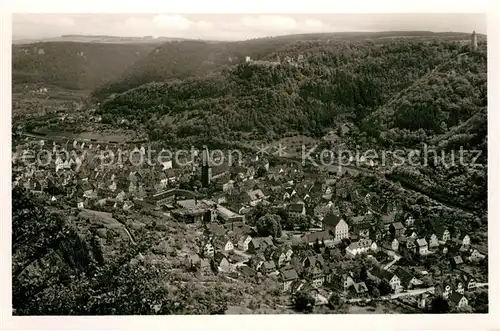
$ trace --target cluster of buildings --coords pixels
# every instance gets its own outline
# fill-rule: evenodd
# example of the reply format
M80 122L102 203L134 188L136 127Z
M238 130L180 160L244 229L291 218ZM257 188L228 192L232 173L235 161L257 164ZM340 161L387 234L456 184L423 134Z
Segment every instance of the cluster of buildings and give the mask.
M162 216L180 222L194 224L203 230L198 242L198 250L187 257L189 268L204 274L221 272L229 276L252 278L271 277L277 281L284 293L307 290L327 298L333 293L339 293L345 298L366 298L373 294L373 284L388 283L391 291L383 295L396 294L424 286L424 274L414 271L412 267L398 265L396 257L410 259L437 254L444 257L456 271L442 284L432 284L448 299L462 306L467 304L464 291L475 289L475 278L460 267L486 259L486 253L473 246L469 234L448 227L445 222L417 219L397 208L376 211L367 205L369 193L363 196L338 184L347 173L343 172L331 173L305 171L299 164L287 161L271 165L269 161L258 157L250 157L235 165L224 164L215 166L208 158L208 150L205 146L196 161L179 167L169 161L148 167L136 167L130 164L104 164L97 158L91 156L101 148L118 149L118 145L102 146L81 142L65 144L70 158L57 157L53 162L35 162L30 165L20 161L24 150L56 150L57 142L28 140L15 153L13 160L13 186L19 185L46 198L49 203L62 203L81 209L100 209L130 213L143 208L159 211ZM254 223L249 221L253 211L260 207L270 214L280 209L292 220L307 220L308 224L305 228L295 227L283 229L282 237L260 236ZM357 261L360 256L371 256L375 264L363 276L353 270L338 267L343 261ZM339 200L352 200L352 207L348 211L339 209ZM372 257L386 254L392 262L385 265ZM78 159L84 149L87 153L85 158ZM422 305L423 297L418 302Z

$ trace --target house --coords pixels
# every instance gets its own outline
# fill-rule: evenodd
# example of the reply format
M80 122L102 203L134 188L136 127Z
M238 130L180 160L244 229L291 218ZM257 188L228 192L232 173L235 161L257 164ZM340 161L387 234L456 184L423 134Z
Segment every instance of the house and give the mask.
M457 292L453 292L449 297L449 300L451 304L455 307L460 308L464 307L468 305L468 301L466 297L464 295Z
M351 227L353 232L359 235L359 237L366 238L370 237L369 236L370 223L367 219L366 215L360 215L358 216L354 216L350 218L350 222L349 223Z
M415 222L415 219L411 216L409 216L405 221L406 228L407 227L413 227Z
M234 248L234 246L231 240L228 239L223 237L218 237L214 240L214 244L218 251L219 250L226 252L232 251Z
M128 192L131 193L136 193L138 188L138 187L135 182L130 182L128 189Z
M286 260L287 262L291 261L292 256L294 252L293 252L292 248L287 248L285 254Z
M464 286L464 288L468 290L469 291L475 289L477 285L476 283L476 279L472 276L469 274L465 272L462 272L460 276L460 279Z
M425 309L427 306L427 299L429 296L429 294L425 293L418 295L416 299L417 303L417 307L421 309Z
M431 249L439 247L439 241L437 236L435 235L437 234L432 234L429 240L429 248Z
M451 283L449 282L442 284L436 286L435 289L435 294L437 295L441 295L444 299L448 299L449 297L453 292L453 288Z
M382 215L381 220L383 222L385 231L389 231L392 223L394 223L395 218L397 213L393 211L394 212L387 213L389 214Z
M440 241L444 242L444 243L451 239L451 234L449 230L445 225L440 222L436 221L430 221L431 227L434 231L434 232Z
M457 292L461 294L464 294L465 292L464 284L461 280L460 278L455 280L455 292Z
M113 192L117 189L117 185L115 181L113 181L108 187L108 189L112 192Z
M262 264L261 269L262 274L266 275L272 273L276 271L276 266L274 262L274 261L270 260L272 261L266 261Z
M370 232L371 224L367 223L363 223L358 225L353 229L357 235L361 238L368 239L370 236Z
M224 272L226 273L231 271L231 265L225 254L221 252L217 252L214 256L214 261L219 271Z
M273 258L273 260L278 267L282 267L286 262L286 256L284 252L274 251L271 258Z
M406 290L414 288L416 286L424 284L409 272L403 268L398 266L394 271L394 273L400 280L400 284L402 288Z
M88 182L84 182L83 187L83 191L85 199L86 198L93 198L94 194L94 188Z
M290 199L290 198L295 196L297 192L295 191L297 190L293 189L287 188L285 193L283 195L283 200L287 200Z
M348 273L350 274L342 274L338 280L340 283L340 289L342 289L345 295L346 294L347 294L349 288L354 285L355 282L354 282L352 273Z
M267 198L264 194L261 189L258 189L247 192L247 194L250 199L250 204L251 206L255 206L262 201Z
M283 247L282 248L274 250L273 251L271 255L271 259L272 257L278 267L281 267L291 260L291 255L292 257L293 252L291 248L287 248Z
M340 281L340 289L343 290L344 294L347 294L352 287L353 290L356 295L360 295L364 294L368 292L368 289L365 282L361 281L362 282L356 282L353 277L353 276L352 272L348 274L344 274L337 280Z
M346 249L346 253L353 257L359 254L367 252L370 250L375 251L378 249L377 244L370 239L362 239L358 241L351 243Z
M216 215L225 222L227 223L232 222L244 221L245 217L231 210L220 205L215 205L215 208L212 208L214 213L214 215ZM208 205L212 204L211 203L211 202L207 200L202 200ZM215 217L211 218L214 219Z
M405 228L401 222L396 222L391 224L389 229L391 233L394 238L397 238L404 235L405 231Z
M262 266L265 261L265 258L260 254L256 255L255 255L250 258L247 263L248 265L249 266L255 270L258 271L260 270Z
M285 292L289 292L291 289L292 284L297 280L299 279L298 275L295 269L291 268L287 268L289 269L280 270L280 279L282 283L284 293Z
M471 242L469 235L465 235L462 241L462 246L468 246L472 243Z
M343 218L335 214L331 213L323 219L323 230L331 232L334 236L334 241L339 241L343 239L348 238L348 232L349 228L347 223L345 222Z
M243 251L247 251L248 250L248 246L252 239L252 237L248 235L242 235L238 241L237 245L239 249Z
M124 191L120 191L117 195L115 199L117 201L123 202L126 196L125 192Z
M223 236L226 234L226 229L224 226L214 223L210 223L205 226L205 233L210 236L222 237Z
M381 281L384 280L388 282L394 292L399 292L401 288L401 285L399 277L395 274L389 271L382 268L377 267L375 267L370 270L367 277L374 279L373 278L377 279Z
M313 267L317 267L322 268L325 264L325 262L322 255L320 254L318 254L314 256L309 256L304 259L302 263L302 264L305 269Z
M305 271L305 275L307 279L311 281L312 285L314 288L318 288L322 286L323 285L325 280L325 276L322 269L320 267L316 266L312 266Z
M399 245L399 240L398 242L397 238L394 238L391 244L391 249L394 251L398 251Z
M476 249L473 249L469 258L469 260L475 262L480 261L486 258L486 255L481 253Z
M335 273L336 268L334 264L328 264L323 266L323 271L325 275L325 282L330 283L331 283Z
M357 295L362 295L368 293L368 289L365 282L357 282L353 283L352 287Z
M329 232L325 231L318 231L320 232L316 232L308 233L302 236L302 238L309 246L313 246L316 243L321 243L327 246L329 246L333 245L335 239L334 238Z
M257 276L257 272L253 269L248 266L244 265L240 265L242 266L238 266L237 268L240 273L241 274L248 277L253 278Z
M214 247L211 242L206 242L202 245L203 255L205 257L213 257L214 255L215 250Z
M271 236L267 237L260 237L252 238L248 245L248 252L252 253L256 253L262 250L263 251L266 247L273 246L273 241Z
M134 205L133 202L129 201L127 201L123 203L123 210L126 211L130 210Z
M315 217L321 221L323 220L325 216L326 216L331 212L333 205L333 204L331 201L326 204L320 204L318 205L314 208L313 213L314 217Z
M455 268L463 264L464 263L462 257L459 255L457 255L452 258L451 258L450 262L452 266L453 267Z
M417 240L417 245L419 250L419 254L421 255L425 255L428 254L428 245L426 240L424 239L426 238L422 238Z
M375 241L379 241L383 240L385 234L383 230L379 227L376 225L372 225L370 231L370 239L374 240Z
M290 204L287 208L287 211L290 217L291 215L292 217L301 215L305 216L306 214L306 209L304 204L298 203L292 203L294 204Z

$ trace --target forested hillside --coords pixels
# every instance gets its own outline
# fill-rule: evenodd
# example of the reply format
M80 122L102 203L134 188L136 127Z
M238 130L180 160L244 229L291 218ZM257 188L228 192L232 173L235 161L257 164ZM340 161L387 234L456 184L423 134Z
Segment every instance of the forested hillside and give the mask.
M465 110L468 104L465 99L471 94L470 102L484 108L485 87L484 54L458 55L468 51L468 47L455 41L437 40L402 39L379 42L371 41L338 41L334 43L325 41L298 42L269 54L265 59L286 58L297 59L300 54L305 58L301 63L287 64L285 60L278 66L243 64L235 65L205 76L164 82L147 84L118 95L104 103L101 110L105 121L116 122L123 118L128 119L132 127L146 128L153 140L167 139L173 135L181 139L192 137L235 139L244 137L249 140L265 136L272 139L288 132L299 132L307 135L322 136L336 120L350 120L358 124L375 122L375 118L389 109L405 95L413 95L405 98L419 100L418 94L423 91L436 91L442 98L432 98L427 96L430 92L422 93L433 108L424 108L430 112L443 107L437 103L455 103L458 111L443 110L455 114L446 119L437 114L422 129L429 130L430 135L443 133L441 125L443 121L449 128L460 124L473 114L474 110ZM420 122L411 120L405 123L407 115L395 115L387 129L419 129ZM465 91L464 78L474 88L469 92ZM446 86L447 90L438 91L440 85ZM472 67L468 72L468 62ZM453 80L449 86L447 80Z
M275 59L281 52L291 48L295 50L294 54L296 59L296 51L303 51L308 50L314 53L314 47L319 45L332 47L336 47L337 43L345 41L361 42L370 39L379 42L389 42L394 38L418 38L422 40L431 40L437 37L444 37L450 40L461 40L469 38L465 33L437 33L422 31L411 31L401 32L394 31L390 32L362 33L358 32L291 35L232 42L212 42L188 40L179 42L169 42L157 47L146 57L138 61L119 78L114 81L99 87L93 92L93 96L98 99L102 99L114 93L121 93L149 82L159 82L171 79L180 79L205 75L223 67L244 62L247 55L254 59Z
M57 86L62 88L73 89L90 90L101 84L117 78L131 65L139 59L149 53L155 46L154 44L111 44L64 42L43 42L31 44L13 45L12 52L12 76L13 84L37 83Z
M478 143L486 137L487 77L487 63L486 52L474 52L470 53L463 53L453 57L416 81L407 89L400 92L396 96L365 119L363 126L383 141L403 142L410 137L410 142L414 144L418 140L426 142L425 136L442 135L441 139L448 139L450 141L440 143L449 145L459 141L463 143L467 140L474 140Z

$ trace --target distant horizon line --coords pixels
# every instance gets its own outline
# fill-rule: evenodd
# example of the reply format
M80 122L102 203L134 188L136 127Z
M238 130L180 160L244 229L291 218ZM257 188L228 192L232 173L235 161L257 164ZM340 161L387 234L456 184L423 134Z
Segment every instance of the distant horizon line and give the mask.
M12 36L12 41L22 41L35 40L42 41L47 39L68 38L72 37L105 38L128 39L150 39L151 41L165 39L176 40L183 40L210 41L229 42L245 41L259 39L273 38L298 35L317 35L338 34L361 33L367 34L386 33L404 33L415 32L439 34L444 34L448 33L453 34L472 34L474 30L469 32L455 31L443 31L421 30L384 30L374 31L353 30L349 31L314 32L282 34L261 37L240 39L223 39L201 38L176 37L147 35L141 36L124 36L100 34L65 34L57 36L39 37L30 37ZM476 32L476 35L487 36L487 34Z

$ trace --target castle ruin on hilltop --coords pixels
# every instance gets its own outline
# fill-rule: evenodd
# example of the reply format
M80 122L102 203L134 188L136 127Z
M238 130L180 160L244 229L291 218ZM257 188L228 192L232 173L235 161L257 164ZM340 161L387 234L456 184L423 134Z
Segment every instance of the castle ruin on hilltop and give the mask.
M277 56L277 61L253 60L250 56L246 56L245 61L245 63L257 65L272 66L276 66L281 64L285 64L295 66L297 66L305 60L305 58L302 54L298 55L296 62L293 58L289 57L291 56L286 56L283 61L280 58L280 56Z

